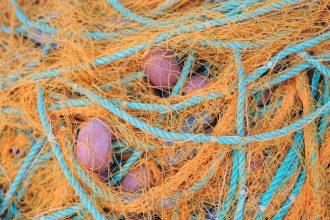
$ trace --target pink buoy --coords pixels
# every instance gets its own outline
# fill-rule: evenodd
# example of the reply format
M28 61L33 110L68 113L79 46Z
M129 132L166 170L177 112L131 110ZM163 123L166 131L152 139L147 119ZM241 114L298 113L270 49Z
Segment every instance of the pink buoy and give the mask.
M177 62L173 53L169 51L162 49L154 49L149 52L144 61L144 69L148 76L152 84L162 90L168 91L175 85L178 80L179 76L181 73L181 67Z
M99 119L92 119L85 123L80 129L77 140L76 152L76 156L79 162L83 164L87 168L95 172L99 172L106 169L112 161L112 147L111 140L113 135L111 130Z
M155 181L154 178L152 171L146 164L141 164L128 173L124 178L121 183L123 190L132 192L142 190L140 189L151 187Z
M203 88L209 84L209 79L207 77L203 76L192 76L189 81L188 81L185 83L183 91L186 93L193 91L198 90Z

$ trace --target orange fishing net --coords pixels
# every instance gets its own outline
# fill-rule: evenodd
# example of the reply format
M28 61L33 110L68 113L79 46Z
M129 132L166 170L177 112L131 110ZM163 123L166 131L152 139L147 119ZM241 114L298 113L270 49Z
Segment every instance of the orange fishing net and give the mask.
M0 1L0 214L1 218L91 219L95 218L158 219L256 219L271 218L278 219L329 218L329 193L330 135L328 122L330 109L329 96L329 53L330 43L329 18L329 1L282 0L204 1L156 1L128 0L116 1L70 0ZM161 48L173 52L176 60L183 69L192 61L184 82L197 75L203 75L210 81L206 87L187 93L162 92L152 84L144 72L143 58L154 48ZM114 131L112 162L102 174L88 170L77 161L75 150L77 133L85 121L98 117ZM120 183L126 174L140 166L148 166L153 180L137 192L124 191Z

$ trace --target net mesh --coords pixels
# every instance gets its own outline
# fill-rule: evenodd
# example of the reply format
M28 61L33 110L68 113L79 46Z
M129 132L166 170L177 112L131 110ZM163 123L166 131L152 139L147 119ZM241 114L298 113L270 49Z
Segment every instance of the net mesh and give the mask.
M328 123L330 106L329 99L329 40L329 1L278 0L206 1L109 0L105 1L81 0L42 0L26 1L4 0L0 4L0 212L2 218L96 219L115 218L138 219L252 219L272 218L276 219L329 218L329 193L330 135ZM177 62L184 69L190 58L192 62L186 81L197 75L205 75L210 83L202 89L176 94L162 91L152 85L144 72L144 59L154 47L173 52ZM88 170L78 162L75 154L77 134L84 122L98 117L113 130L113 161L102 175ZM126 192L119 183L128 172L142 166L148 166L153 180L137 192Z

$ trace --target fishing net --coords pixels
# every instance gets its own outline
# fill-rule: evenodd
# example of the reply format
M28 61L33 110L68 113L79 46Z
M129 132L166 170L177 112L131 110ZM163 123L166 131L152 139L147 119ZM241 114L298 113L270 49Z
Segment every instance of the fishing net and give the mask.
M330 18L328 1L290 0L239 0L197 1L87 0L33 0L29 1L1 0L0 5L0 213L2 219L66 219L243 219L274 219L329 218L330 136L328 121L330 108L329 96ZM76 155L77 134L85 122L96 118L100 119L114 132L112 162L103 173L93 172L78 162ZM185 93L179 83L174 91L162 91L151 83L144 70L144 59L155 47L170 51L182 69L179 82L183 83L195 76L206 76L209 82L204 88ZM152 179L138 192L126 192L120 184L125 175L138 167L148 167Z

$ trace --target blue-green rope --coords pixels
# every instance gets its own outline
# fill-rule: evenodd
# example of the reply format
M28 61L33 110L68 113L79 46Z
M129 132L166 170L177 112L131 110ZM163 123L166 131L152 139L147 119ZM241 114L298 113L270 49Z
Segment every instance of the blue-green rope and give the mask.
M221 153L223 152L218 152L216 159L212 162L210 167L208 171L201 180L197 182L192 186L188 189L185 191L190 194L202 189L206 186L206 184L212 179L215 174L215 173L219 168L219 161L220 163L222 159L225 154Z
M263 0L246 0L242 2L241 1L239 5L228 12L225 14L228 16L232 16L242 13L243 9L247 9L248 8L254 4L265 1Z
M123 16L130 19L131 20L146 26L151 27L162 26L166 26L172 23L171 21L167 22L156 21L156 20L141 16L135 13L124 7L120 1L118 0L107 0L108 3L119 13Z
M294 77L302 71L312 67L312 63L311 65L309 62L303 62L299 64L295 66L294 66L287 70L282 74L276 77L275 77L271 80L262 84L255 89L253 89L249 92L252 94L254 94L267 88L272 87L278 85L283 82ZM316 56L319 58L325 58L330 57L330 53L327 53ZM314 81L313 85L317 87L317 84L316 86ZM315 90L314 93L316 92Z
M304 166L303 169L300 174L296 183L292 191L290 196L288 198L282 205L280 209L278 211L272 218L274 220L282 220L286 214L293 203L296 196L299 194L302 187L306 179L306 169Z
M273 67L274 67L276 63L283 59L287 56L292 54L301 52L306 49L314 46L322 42L326 41L330 39L330 31L326 31L325 33L321 34L310 39L297 44L292 45L282 50L269 60L267 64L261 67L260 67L252 73L247 77L247 83L249 84L253 82L259 78L267 71Z
M230 209L236 193L237 187L238 177L239 179L238 169L234 168L234 165L236 168L237 164L236 166L238 159L238 152L237 150L233 150L232 157L233 157L232 161L233 167L232 165L231 175L230 179L229 186L228 196L227 196L221 209L218 210L217 219L218 220L222 220L227 218L227 214Z
M297 0L283 0L285 1L277 2L265 7L259 8L250 13L243 13L239 15L231 17L211 20L204 22L199 22L193 25L180 26L168 32L164 32L155 37L155 39L151 45L156 45L161 42L165 41L167 38L172 37L179 34L187 33L197 31L202 31L212 27L222 26L227 24L231 22L238 22L251 19L282 8L288 4L297 3ZM120 51L108 56L95 59L91 65L87 63L82 63L75 66L74 67L56 68L30 76L28 79L33 81L45 78L51 78L59 75L65 73L90 66L95 66L97 67L126 57L131 56L146 48L149 44L146 42L142 43ZM313 46L320 42L327 40L330 36L330 30L306 42L303 42L297 45L294 45L287 50L289 50L288 55L294 52L299 52L308 47ZM269 66L265 69L260 69L255 73L250 75L247 80L248 84L254 81L259 78L262 74L270 68Z
M307 53L305 52L301 52L300 55L304 58L310 63L318 70L323 74L324 74L325 77L330 78L330 70L326 67L320 62Z
M17 17L19 21L25 25L27 31L28 29L35 28L39 30L37 31L44 31L49 34L54 34L56 31L57 30L49 25L48 25L41 23L37 24L37 23L31 20L26 16L25 16L23 12L19 6L17 2L17 0L10 0L10 2L15 9L15 12Z
M7 86L8 83L12 83L18 81L18 80L26 75L26 71L32 70L37 66L37 62L33 60L34 61L29 62L24 66L23 71L25 72L19 72L14 73L7 77L0 77L1 80L0 89L5 89L9 86ZM47 44L42 47L41 54L38 58L37 57L38 61L42 61L47 53L49 53L49 51L53 48L49 45Z
M92 190L96 197L97 194L97 196L107 200L107 201L114 202L119 201L119 200L116 196L112 195L109 195L109 193L105 191L94 182L94 181L86 172L81 166L78 162L74 156L73 161L74 161L73 166L79 177L90 190ZM67 139L66 143L69 148L71 147L72 148L73 147L72 143L68 140Z
M311 88L312 90L312 94L314 101L316 101L317 103L318 99L317 101L318 90L319 82L321 74L318 70L315 70L312 78Z
M130 169L136 162L140 157L142 154L143 153L139 151L135 151L129 158L125 163L123 166L121 166L119 171L114 174L109 183L111 186L115 186L119 184L119 183L126 175Z
M141 130L161 138L165 140L174 141L189 141L201 143L208 142L216 142L224 144L239 144L251 142L256 141L260 141L272 139L286 135L304 126L309 123L317 117L325 112L329 111L330 107L330 101L329 101L312 113L308 115L304 116L300 119L286 126L274 131L253 135L244 137L236 136L221 136L199 135L187 133L168 132L150 125L130 115L125 111L120 109L107 100L103 98L83 87L78 84L68 80L61 80L78 92L87 97L93 102L98 104L105 108L117 116L130 123Z
M313 66L311 63L307 62L303 62L291 68L284 73L279 76L272 79L271 81L267 82L260 86L261 89L272 87L281 83L284 81L285 81L292 78L302 71L312 67ZM330 53L325 53L327 54L322 54L317 57L320 58L321 58L330 56Z
M237 183L239 178L243 178L238 175L240 174L238 170L239 164L239 158L240 154L239 150L235 149L234 148L232 155L232 167L230 180L229 185L228 195L225 200L222 208L218 210L217 218L218 220L227 218L227 214L230 208L235 197L235 196L237 189ZM244 76L244 71L241 67L241 65L240 56L238 51L235 51L235 61L238 62L238 68L239 88L238 90L240 94L237 105L238 110L242 113L242 107L238 105L240 101L242 104L246 103L244 102L246 101L241 99L244 98L245 91L241 91L243 90L241 89L245 87ZM243 121L243 127L244 125L244 115L240 115L237 110L237 130L243 137L244 133L244 126L242 129L242 119ZM241 86L243 82L244 86Z
M224 13L228 13L233 10L234 10L239 7L242 3L241 1L233 0L229 1L227 1L222 4L219 6L212 8L212 11L218 11Z
M208 94L195 96L186 100L183 102L170 105L150 104L138 102L131 102L127 101L123 102L119 100L107 100L114 105L120 107L125 107L131 109L147 111L153 111L161 113L178 112L185 109L209 100L220 98L222 96L218 93L210 93ZM53 105L48 107L51 110L59 110L64 108L62 107L80 107L89 106L93 103L86 99L70 99L65 101L59 101Z
M21 214L19 210L15 205L11 203L9 206L9 207L7 215L3 216L6 218L10 219L11 214L13 217L17 217L21 215ZM2 202L2 199L6 198L4 196L4 194L3 192L0 188L0 202Z
M23 197L26 191L28 184L28 183L32 176L37 170L41 165L49 161L53 158L53 154L49 151L47 151L45 152L40 154L31 165L31 167L24 180L23 180L21 189L17 191L17 196L18 200L21 200Z
M244 125L245 123L246 88L246 82L244 74L244 70L242 66L242 62L241 51L234 50L234 58L237 65L238 71L238 91L237 114L237 135L244 137L245 133ZM243 219L244 215L244 208L245 200L247 195L246 186L246 151L244 143L243 145L240 145L240 149L238 149L238 161L235 163L238 167L235 166L234 169L238 169L239 184L238 189L238 197L237 206L235 214L234 219L237 220Z
M329 110L329 94L328 96L324 95L321 100L324 105L315 111L315 112L308 116L304 117L300 120L296 122L295 122L289 126L286 126L285 129L281 129L277 130L277 133L272 132L264 133L271 136L274 135L283 135L287 132L288 128L293 129L298 129L299 125L303 124L302 126L309 122L308 121L312 120L319 115L322 115L321 122L325 117L325 122L327 123L327 118ZM305 57L311 65L315 66L318 70L322 70L321 71L325 76L329 76L329 70L321 64L321 66L320 67L320 63L316 63L310 56L304 54ZM326 86L324 86L324 94L328 94L327 90L329 87L328 77L327 79L326 77L325 82ZM249 141L255 141L247 139L247 141L239 139L237 139L237 144L247 143ZM298 48L293 48L292 53L298 52L302 49L297 47ZM265 138L264 134L260 134L262 135L255 135L251 137L264 138ZM322 126L320 122L320 130L322 130L321 127L323 127L324 132L327 127L327 124L326 124L324 128L324 122ZM270 62L267 65L268 67L274 65L274 63ZM275 59L276 62L278 62L278 59ZM253 74L252 73L249 77L253 76ZM316 83L319 80L315 79ZM210 141L213 141L212 136ZM297 185L299 185L299 181L298 180ZM280 59L282 59L281 56ZM249 79L252 80L252 78ZM286 79L282 80L283 81ZM319 134L320 136L320 131ZM231 137L234 138L236 137ZM275 137L270 137L273 138ZM299 179L300 181L300 176Z
M31 149L27 156L25 157L23 162L16 176L8 190L0 205L0 215L5 211L8 205L15 195L14 195L19 186L22 182L26 176L26 175L37 155L40 151L43 146L44 146L46 139L47 138L43 137L38 141L32 145Z
M172 196L161 200L160 202L160 206L164 208L167 208L175 205L179 199L186 195L187 194L192 194L204 188L208 182L212 179L215 174L215 173L219 167L219 163L223 158L224 154L222 152L218 152L216 159L211 162L211 166L210 167L202 178L202 179L195 183L193 185L183 192L178 192L176 193Z
M43 127L46 131L48 136L48 140L51 144L53 148L54 153L65 176L76 192L84 205L92 215L93 217L97 219L106 220L106 216L105 218L92 203L88 198L80 184L75 179L73 175L70 171L66 164L65 160L62 154L60 147L56 141L54 136L52 130L51 126L47 120L46 111L44 100L44 96L42 87L39 87L38 90L37 102L38 106L38 111L41 122Z
M136 79L139 79L146 76L147 74L143 72L135 72L137 73L133 73L127 76L120 79L119 82L119 83L124 85L133 81ZM100 89L105 90L111 90L113 88L113 84L114 84L116 83L112 83L109 85L103 85L99 87Z
M196 52L192 52L188 53L188 56L186 60L185 64L183 68L180 76L176 84L173 88L171 95L174 96L179 95L182 89L182 87L186 80L190 72L194 62L196 54L194 53Z
M79 212L82 208L80 205L75 205L67 207L67 208L52 212L52 213L45 215L36 217L33 219L46 220L51 220L66 219L75 214Z
M259 209L256 215L256 219L264 219L264 213L267 207L271 200L278 191L285 186L291 177L295 173L300 161L300 156L303 146L303 132L297 132L294 136L294 141L293 145L288 152L285 157L280 166L277 170L270 184L264 193L260 197L259 205Z

